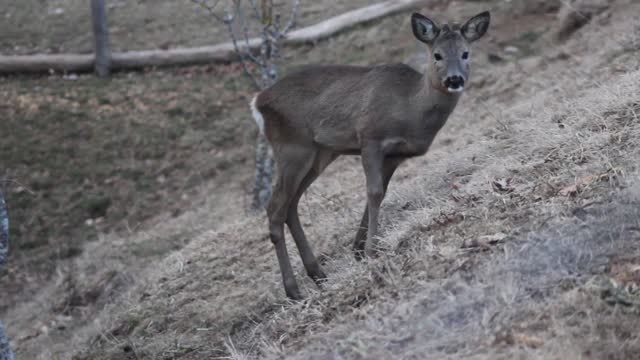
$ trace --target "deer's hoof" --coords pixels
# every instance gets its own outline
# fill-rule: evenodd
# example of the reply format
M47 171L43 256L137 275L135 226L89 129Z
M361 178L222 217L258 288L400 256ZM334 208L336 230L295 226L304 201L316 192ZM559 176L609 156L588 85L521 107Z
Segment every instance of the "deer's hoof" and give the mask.
M379 254L377 249L373 248L367 248L366 250L365 248L364 254L366 258L376 258Z
M354 255L356 260L359 261L363 260L365 257L365 245L366 239L362 239L356 238L353 245L353 249Z
M296 301L300 301L304 299L299 290L295 289L297 290L288 291L287 289L286 293L287 297L291 300Z
M324 283L327 281L327 277L323 270L322 269L318 267L318 269L312 274L308 274L311 278L319 288L322 288Z
M296 281L295 283L295 280L291 281L285 281L284 284L285 291L286 295L289 299L298 301L303 299L303 297L302 296Z

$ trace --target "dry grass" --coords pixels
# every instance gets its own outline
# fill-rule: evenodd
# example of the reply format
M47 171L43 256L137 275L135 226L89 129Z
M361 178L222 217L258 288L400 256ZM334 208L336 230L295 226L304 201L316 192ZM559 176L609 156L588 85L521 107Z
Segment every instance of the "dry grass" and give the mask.
M494 85L479 91L457 111L456 119L475 119L459 128L449 127L440 138L455 135L450 145L439 147L424 160L411 163L412 179L396 182L385 208L387 257L360 265L339 254L328 266L336 277L330 281L328 295L314 293L306 303L281 310L239 335L235 345L250 355L299 358L556 358L628 358L638 351L639 341L633 330L639 319L619 307L610 308L584 285L593 274L606 274L612 263L619 260L638 264L638 175L635 160L638 155L638 96L640 75L637 58L628 57L626 40L603 45L589 57L583 52L568 62L543 58L534 78L522 74L521 63L502 70ZM505 244L482 256L461 248L467 241L502 232ZM481 100L483 91L494 92L505 83L517 84L511 93L528 92L514 101ZM595 25L568 47L591 49L602 43ZM610 19L613 33L628 33L630 42L638 41L623 14ZM619 59L610 59L609 54L625 57L629 72L611 76L611 67L620 65ZM256 351L255 338L269 344ZM484 103L485 109L504 109L477 115ZM577 194L569 189L577 183ZM507 186L492 186L496 181Z
M303 223L318 253L322 253L330 281L320 291L306 278L302 284L308 300L290 304L283 296L276 262L263 219L240 219L216 231L205 231L169 257L146 264L114 257L134 244L144 243L171 229L199 225L209 209L225 209L214 203L171 220L147 234L121 238L105 238L90 246L76 263L79 269L96 268L98 274L74 280L83 291L96 287L104 291L102 300L73 310L90 314L74 325L72 335L53 329L30 340L17 341L18 352L34 358L120 359L125 358L199 359L217 357L242 358L434 358L509 359L513 358L626 359L640 351L636 328L639 319L633 293L607 280L614 278L626 285L638 281L631 269L640 264L638 244L640 185L637 166L640 104L640 38L634 16L640 7L622 2L587 25L560 47L549 47L536 56L497 64L482 61L470 90L427 157L410 161L395 176L382 212L384 253L380 258L357 263L348 249L364 202L362 180L357 159L347 158L337 161L302 200ZM27 314L52 311L49 304L20 305L9 315L8 329L20 329L18 340L35 329ZM389 41L389 30L398 25L391 19L374 28L378 40ZM335 48L346 47L357 34L346 34L332 44ZM58 294L60 286L50 288L41 298ZM294 260L300 280L305 276L299 260ZM84 317L72 312L70 323ZM482 247L464 248L475 240ZM499 243L489 244L487 235Z
M12 77L0 79L0 94L8 106L0 106L4 127L10 133L0 145L0 177L16 181L1 185L6 191L12 219L12 252L6 276L0 281L6 293L0 300L0 311L4 311L28 292L37 292L43 281L49 281L57 266L64 266L85 250L84 245L105 233L117 232L124 236L143 231L198 207L208 206L202 194L226 196L231 192L241 194L252 165L250 150L254 142L255 131L241 109L251 92L236 90L248 88L236 64L214 68L190 68L164 72L119 74L106 82L85 75L72 82L56 76L40 77ZM195 233L186 227L155 240L153 246L134 247L128 252L136 257L159 256L181 247ZM219 210L208 219L208 225L220 221ZM211 93L221 94L212 102Z

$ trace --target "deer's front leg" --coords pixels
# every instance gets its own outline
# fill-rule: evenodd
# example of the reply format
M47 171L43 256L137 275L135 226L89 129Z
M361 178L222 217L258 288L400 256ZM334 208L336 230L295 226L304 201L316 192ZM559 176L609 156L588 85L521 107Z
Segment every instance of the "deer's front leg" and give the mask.
M361 260L364 254L364 250L366 242L369 217L368 214L368 202L364 210L361 222L354 241L353 248L355 253L356 259ZM383 186L384 196L386 196L387 189L390 181L395 171L404 159L399 157L393 158L385 157L383 168Z
M384 196L384 178L383 174L384 154L379 146L374 145L365 147L362 151L362 159L366 180L367 195L368 215L368 224L367 239L365 245L365 255L370 257L375 255L377 246L378 222L379 209Z

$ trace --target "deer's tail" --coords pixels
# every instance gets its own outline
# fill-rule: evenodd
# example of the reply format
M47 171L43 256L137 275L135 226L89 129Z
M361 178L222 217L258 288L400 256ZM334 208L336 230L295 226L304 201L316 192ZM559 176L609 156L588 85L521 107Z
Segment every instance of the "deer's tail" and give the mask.
M252 100L250 104L250 106L254 120L256 123L259 129L262 134L265 134L265 128L264 130L265 124L264 117L258 109L257 106L257 101L258 95L256 95Z

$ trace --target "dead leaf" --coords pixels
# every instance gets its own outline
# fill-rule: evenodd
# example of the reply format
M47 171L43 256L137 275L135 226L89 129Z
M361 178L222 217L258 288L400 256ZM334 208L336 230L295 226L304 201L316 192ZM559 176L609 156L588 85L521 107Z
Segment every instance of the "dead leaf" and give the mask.
M467 241L465 240L461 248L477 248L486 249L490 248L490 246L498 244L504 241L507 235L501 232L491 235L487 235Z
M501 232L491 235L486 235L480 238L487 241L491 244L495 244L504 240L507 236L507 235Z
M515 341L513 334L510 330L504 330L497 332L494 337L494 339L492 343L493 346L508 345L512 345L516 342Z
M500 178L493 181L492 182L492 187L495 192L508 193L513 192L514 188L510 186L511 179L505 178Z
M566 187L560 190L559 193L561 196L565 196L569 197L569 196L573 197L574 196L578 193L580 189L578 184L574 184Z
M516 344L520 344L532 348L536 348L540 347L544 345L544 341L539 338L519 333L515 333L511 330L503 330L495 334L492 346L512 346Z
M606 171L607 172L586 176L579 181L587 187L593 183L604 181L608 182L619 176L619 175L623 174L623 169L618 167L616 168L611 168Z
M516 342L531 348L538 348L544 345L544 341L543 340L536 337L531 336L523 334L516 334L515 333L514 338Z
M141 112L146 112L149 108L145 103L137 99L135 99L134 102L134 104L137 110Z
M628 283L632 282L640 284L640 264L621 264L613 264L609 272L611 277L617 281L623 283Z
M575 184L564 187L558 192L562 196L575 196L585 188L595 183L600 182L607 182L612 180L622 174L623 170L620 168L612 168L603 173L594 174L583 177L577 180Z

